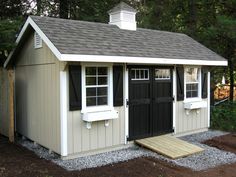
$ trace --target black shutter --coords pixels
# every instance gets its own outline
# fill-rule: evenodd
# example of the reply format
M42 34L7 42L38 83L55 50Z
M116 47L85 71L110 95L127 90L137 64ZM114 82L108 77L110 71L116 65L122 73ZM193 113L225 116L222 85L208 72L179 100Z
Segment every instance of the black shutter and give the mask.
M208 84L208 79L207 72L208 74L208 69L203 67L201 70L201 78L202 84L201 82L202 86L202 98L207 98L208 94L207 92L208 92L207 86Z
M176 68L176 78L177 82L176 80L177 84L177 101L181 101L184 100L184 70L183 66L179 66L177 67Z
M69 65L69 107L70 111L77 110L81 110L82 105L81 100L81 66L79 65Z
M123 104L123 66L121 65L114 65L113 68L113 105L116 106L122 106Z

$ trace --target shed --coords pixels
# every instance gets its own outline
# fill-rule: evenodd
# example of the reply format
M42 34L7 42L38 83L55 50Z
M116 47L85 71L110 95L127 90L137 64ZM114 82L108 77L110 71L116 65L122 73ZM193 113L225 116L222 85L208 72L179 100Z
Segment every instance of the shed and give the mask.
M29 16L22 29L16 41L17 45L5 63L5 67L13 67L15 71L16 114L16 132L67 158L112 150L125 146L134 140L165 134L182 135L205 131L210 127L210 66L227 66L227 60L215 53L188 36L184 34L155 30L137 28L135 18L136 10L124 3L120 3L109 12L110 18L109 24L36 16Z

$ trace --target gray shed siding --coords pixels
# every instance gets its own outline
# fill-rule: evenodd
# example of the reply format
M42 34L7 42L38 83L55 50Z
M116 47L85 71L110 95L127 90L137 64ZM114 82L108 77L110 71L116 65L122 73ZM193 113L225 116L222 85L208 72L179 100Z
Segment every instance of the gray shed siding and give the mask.
M15 73L16 77L16 130L21 134L38 143L43 146L48 148L60 154L60 102L59 71L59 62L48 47L43 42L43 47L38 49L34 49L34 38L33 32L29 37L24 46L17 60Z
M119 119L109 120L109 126L105 128L104 121L93 122L92 124L92 128L91 129L87 129L86 127L86 123L81 119L81 115L80 111L69 111L68 114L67 126L68 134L67 133L68 139L68 155L78 154L79 153L88 151L101 149L110 147L124 144L125 142L125 128L124 107L116 107L115 109L120 112L119 113Z
M186 111L185 111L183 102L176 102L176 133L177 135L184 134L190 134L193 132L201 131L202 130L206 130L208 127L208 110L207 108L203 108L199 109L199 113L195 110L190 111L189 115L186 114ZM207 101L209 100L205 99L203 100Z

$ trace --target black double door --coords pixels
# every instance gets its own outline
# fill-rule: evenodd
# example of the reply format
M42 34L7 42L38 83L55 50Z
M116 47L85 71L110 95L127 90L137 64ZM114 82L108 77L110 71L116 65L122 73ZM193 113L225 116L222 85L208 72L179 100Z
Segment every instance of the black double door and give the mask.
M129 69L129 98L128 102L129 110L129 140L141 139L142 138L149 137L171 132L173 131L172 120L173 108L172 69L171 67L145 66L130 66Z

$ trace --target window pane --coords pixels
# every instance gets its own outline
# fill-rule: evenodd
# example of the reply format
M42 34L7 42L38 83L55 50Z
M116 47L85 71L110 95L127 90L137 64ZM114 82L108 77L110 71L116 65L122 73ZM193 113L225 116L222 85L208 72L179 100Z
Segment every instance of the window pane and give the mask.
M131 80L148 80L149 78L149 70L147 69L142 69L134 68L136 69L131 69Z
M133 68L131 71L131 79L135 79L135 70Z
M96 75L96 67L86 67L86 75Z
M98 67L98 75L107 75L107 67Z
M96 88L86 88L86 96L96 96Z
M98 80L98 85L107 85L107 77L99 77Z
M85 69L86 75L85 81L86 83L86 106L92 106L103 105L107 105L108 103L108 68L106 67L86 67L86 71ZM107 85L103 87L98 87L102 85ZM88 87L89 86L91 87Z
M192 97L198 97L198 91L192 91Z
M145 70L145 79L148 79L149 75L148 70Z
M155 69L155 78L156 80L161 79L170 79L170 69Z
M198 82L199 78L198 77L199 68L187 68L186 71L186 82Z
M97 88L97 96L106 96L107 94L107 87L99 87L101 88Z
M95 106L96 104L96 97L90 97L86 99L86 105L89 106Z
M86 85L96 85L96 77L86 77Z
M187 84L186 87L186 97L189 98L198 97L198 84Z
M144 70L140 70L141 74L140 72L140 77L143 78L145 78L145 73L144 75L145 71Z
M98 102L98 105L107 105L107 97L97 97L98 101L97 99Z

